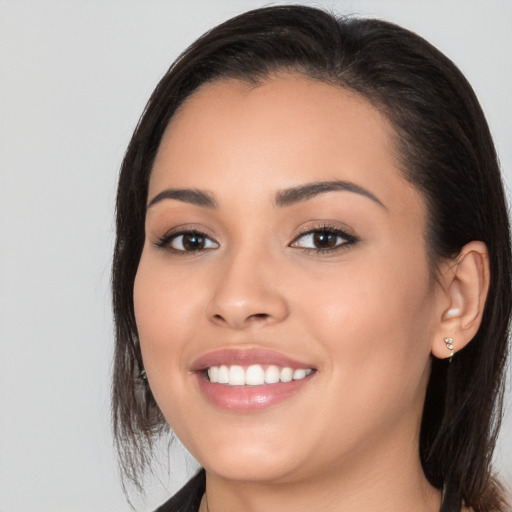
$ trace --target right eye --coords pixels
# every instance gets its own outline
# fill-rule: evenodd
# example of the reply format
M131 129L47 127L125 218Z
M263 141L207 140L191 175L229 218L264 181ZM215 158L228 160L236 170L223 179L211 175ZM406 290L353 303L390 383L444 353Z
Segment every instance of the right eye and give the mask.
M176 233L173 233L166 235L157 242L158 247L168 248L176 252L197 252L206 250L219 248L219 244L207 236L203 233L196 231L184 231Z

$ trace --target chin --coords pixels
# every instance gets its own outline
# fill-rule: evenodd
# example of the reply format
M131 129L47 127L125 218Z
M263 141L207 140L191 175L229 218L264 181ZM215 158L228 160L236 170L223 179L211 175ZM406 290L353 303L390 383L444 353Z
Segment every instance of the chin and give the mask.
M203 438L196 446L189 446L189 449L199 463L210 473L228 480L248 481L266 483L285 480L296 472L297 468L303 468L301 461L307 459L296 449L302 445L294 436L272 435L265 436L260 430L259 435L232 435L228 432L223 436L212 436L207 439Z
M232 452L225 454L225 458L222 454L213 461L208 458L203 465L208 472L226 480L266 483L275 483L289 479L294 472L292 465L290 460L286 461L275 457L268 457L265 453L246 455Z

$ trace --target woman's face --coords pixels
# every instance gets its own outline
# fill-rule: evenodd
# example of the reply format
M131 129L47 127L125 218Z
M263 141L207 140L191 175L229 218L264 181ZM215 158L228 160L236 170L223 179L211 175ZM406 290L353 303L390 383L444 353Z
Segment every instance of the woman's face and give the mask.
M426 211L421 195L398 173L390 126L373 106L347 90L293 75L280 75L254 87L232 80L205 85L188 99L173 118L163 138L150 179L145 243L135 282L134 303L144 363L154 397L175 433L208 471L225 478L258 481L287 481L365 466L380 455L417 453L418 432L428 374L431 343L437 332L439 311L437 286L431 278L425 241Z

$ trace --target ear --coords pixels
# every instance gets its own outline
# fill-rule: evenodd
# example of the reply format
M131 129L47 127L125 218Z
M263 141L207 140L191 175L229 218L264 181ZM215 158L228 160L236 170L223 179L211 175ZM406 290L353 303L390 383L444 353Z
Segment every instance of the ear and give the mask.
M489 285L490 275L488 251L485 243L478 241L472 241L463 247L458 256L445 264L441 270L442 299L440 302L439 321L431 348L432 354L437 358L442 359L450 357L469 343L476 334L481 322Z

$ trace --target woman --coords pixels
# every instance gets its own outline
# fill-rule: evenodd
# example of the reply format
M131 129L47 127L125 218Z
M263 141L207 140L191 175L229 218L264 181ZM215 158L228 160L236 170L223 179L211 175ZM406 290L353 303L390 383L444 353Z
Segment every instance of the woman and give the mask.
M158 510L215 512L292 510L505 511L500 485L491 476L490 461L499 423L511 299L509 226L499 170L487 123L471 88L455 65L420 37L394 25L377 20L341 19L309 7L283 6L256 10L234 18L205 34L178 59L154 91L126 153L119 184L113 284L117 339L114 375L114 428L126 475L136 482L146 465L154 436L170 427L204 468L173 498Z

